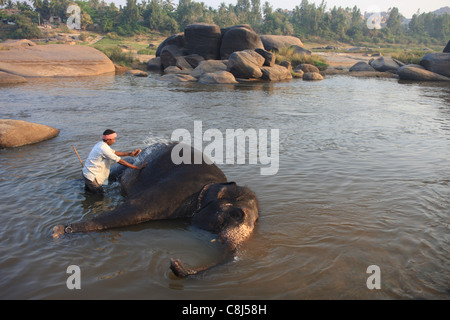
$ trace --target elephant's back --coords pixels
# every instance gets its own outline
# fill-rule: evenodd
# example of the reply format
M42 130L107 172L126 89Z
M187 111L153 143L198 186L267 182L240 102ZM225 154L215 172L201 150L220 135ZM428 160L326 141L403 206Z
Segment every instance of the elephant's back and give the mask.
M164 182L173 180L174 184L180 184L183 180L184 184L188 181L195 184L194 189L198 183L200 189L205 183L218 182L227 182L225 174L214 164L208 164L203 161L199 164L194 163L195 158L199 158L200 151L190 147L191 153L191 163L183 163L175 164L172 158L172 150L178 143L171 143L167 144L159 143L150 146L144 149L136 160L134 165L139 165L147 162L147 166L141 171L130 169L125 170L120 180L122 191L126 194L134 194L141 190L156 187Z

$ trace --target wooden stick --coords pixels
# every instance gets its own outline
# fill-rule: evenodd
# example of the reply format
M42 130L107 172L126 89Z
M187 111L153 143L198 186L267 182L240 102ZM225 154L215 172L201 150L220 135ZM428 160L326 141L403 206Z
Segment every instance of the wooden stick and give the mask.
M76 154L77 155L82 167L83 167L83 163L75 147L72 145L73 148Z

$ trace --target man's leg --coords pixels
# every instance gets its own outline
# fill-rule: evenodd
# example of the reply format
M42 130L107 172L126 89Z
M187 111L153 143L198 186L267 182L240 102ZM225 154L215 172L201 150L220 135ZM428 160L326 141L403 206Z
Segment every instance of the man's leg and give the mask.
M85 185L85 190L95 194L104 194L104 191L102 185L101 185L96 181L98 180L91 181L84 177Z

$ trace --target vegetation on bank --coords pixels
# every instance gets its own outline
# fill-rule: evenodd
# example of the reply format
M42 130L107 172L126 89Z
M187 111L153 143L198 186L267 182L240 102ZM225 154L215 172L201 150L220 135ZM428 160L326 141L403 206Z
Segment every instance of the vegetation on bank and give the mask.
M303 0L293 10L275 9L267 1L263 3L259 0L236 0L236 5L223 3L217 8L207 7L204 3L191 0L180 0L177 6L170 0L136 0L128 0L124 7L98 0L32 0L31 5L27 1L0 0L0 6L7 10L0 11L0 18L20 22L20 30L12 36L31 38L40 36L36 26L56 17L64 24L71 15L65 12L70 4L77 4L81 10L81 30L92 30L104 33L114 32L120 36L129 36L156 31L168 35L183 31L186 25L196 22L214 23L222 27L226 27L239 24L250 24L259 34L271 34L294 35L305 41L317 36L328 41L335 40L356 45L368 42L375 44L385 43L410 45L414 44L427 46L446 43L450 37L450 14L416 13L408 24L403 24L404 18L396 7L391 8L386 17L382 29L368 29L368 18L364 18L360 9L356 6L352 8L333 7L327 9L325 0L319 5Z
M311 64L316 66L320 70L325 70L328 66L324 58L314 54L309 55L296 53L294 49L286 47L288 48L283 48L279 50L276 54L276 63L278 64L282 61L289 61L293 67L302 64Z
M249 24L259 34L295 35L305 43L341 43L347 45L366 47L377 47L381 53L386 53L404 62L417 63L424 54L423 46L440 51L450 38L450 14L416 13L407 24L403 24L404 18L395 6L390 10L384 20L382 29L368 29L368 21L357 6L350 8L335 7L327 9L325 0L319 5L303 0L291 11L273 8L267 1L262 4L260 0L236 0L235 5L222 3L218 8L207 7L204 3L191 0L179 0L177 6L170 0L127 0L126 5L117 7L114 2L108 3L102 0L33 0L29 3L25 1L0 0L0 18L10 24L0 23L0 38L24 38L33 39L45 37L49 27L59 26L60 30L70 32L66 25L70 14L66 13L67 7L73 3L81 8L81 28L80 41L89 45L90 36L102 35L103 39L93 45L105 53L114 61L123 65L130 65L134 59L132 54L117 47L132 38L145 37L150 40L154 34L160 39L184 30L185 26L195 22L214 23L222 27L226 27L239 24ZM325 61L316 55L308 56L294 54L288 51L276 53L279 60L291 60L293 64L304 63L312 63L322 69L326 67ZM134 42L131 47L139 54L154 54L156 48Z

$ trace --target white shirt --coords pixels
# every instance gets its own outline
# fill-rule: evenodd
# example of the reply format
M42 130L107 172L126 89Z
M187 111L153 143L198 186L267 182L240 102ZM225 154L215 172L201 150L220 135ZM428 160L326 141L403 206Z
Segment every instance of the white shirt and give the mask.
M106 181L107 185L107 179L109 175L111 165L118 162L121 158L115 154L115 152L106 142L100 141L94 146L87 159L82 170L83 174L88 180L93 181L97 180L98 184L102 184Z

